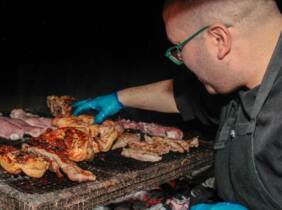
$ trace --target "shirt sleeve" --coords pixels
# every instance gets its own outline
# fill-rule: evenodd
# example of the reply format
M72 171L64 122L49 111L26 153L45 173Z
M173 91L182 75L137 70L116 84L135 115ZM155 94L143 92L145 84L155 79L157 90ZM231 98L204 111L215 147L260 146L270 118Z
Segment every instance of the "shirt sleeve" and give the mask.
M205 88L194 75L190 74L186 74L188 75L178 77L174 79L174 95L177 107L180 112L183 119L185 121L196 119L205 125L210 126L218 125L220 113L222 107L224 103L223 96L217 95L211 95L207 92Z

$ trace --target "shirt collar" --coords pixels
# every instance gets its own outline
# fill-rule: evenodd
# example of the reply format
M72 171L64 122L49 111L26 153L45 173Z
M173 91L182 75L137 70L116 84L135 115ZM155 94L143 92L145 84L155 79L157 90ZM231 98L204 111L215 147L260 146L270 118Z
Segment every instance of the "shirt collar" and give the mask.
M260 85L252 89L241 89L238 91L238 95L240 99L241 104L242 104L243 111L250 117L253 105L254 105L257 93L259 89ZM266 72L269 71L270 67L275 68L280 68L281 70L282 66L281 65L277 66L278 65L271 65L279 59L281 59L281 57L282 55L277 52L276 49L280 49L282 45L282 33L281 33L275 49L272 55L272 57L269 64L267 69ZM278 75L281 76L281 73Z

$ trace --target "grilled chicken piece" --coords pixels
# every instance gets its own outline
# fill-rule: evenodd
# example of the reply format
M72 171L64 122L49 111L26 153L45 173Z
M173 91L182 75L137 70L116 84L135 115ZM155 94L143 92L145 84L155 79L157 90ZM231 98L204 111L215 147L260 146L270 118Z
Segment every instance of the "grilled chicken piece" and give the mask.
M99 134L96 138L97 141L99 145L99 147L102 152L106 152L110 150L115 140L118 138L119 134L119 133L115 126L117 125L112 121L110 120L106 120L100 125L99 126Z
M140 134L130 133L124 133L120 135L113 146L112 145L112 150L120 148L123 148L127 146L129 142L140 142L141 138Z
M39 178L43 176L48 168L49 168L49 162L45 159L37 155L15 149L14 147L8 146L0 146L0 164L4 169L10 173L14 174L18 174L22 172L23 172L27 175L34 178Z
M163 158L155 153L144 151L139 149L123 148L121 155L126 157L131 158L142 161L151 162L157 162L161 160Z
M70 180L75 181L81 182L88 181L95 181L96 177L92 172L79 168L75 163L71 161L62 154L61 154L43 146L43 145L34 146L30 146L26 144L23 145L23 150L38 154L46 158L52 162L57 163L54 165L56 165L67 175Z
M96 125L98 124L93 125L93 117L88 115L81 115L77 117L73 116L60 118L55 118L52 122L53 125L60 128L67 127L73 127L80 130L86 133L94 139L92 140L99 144L99 151L106 152L110 150L114 142L123 131L123 130L119 124L114 122L115 121L108 120L104 121L101 125Z
M66 116L70 116L71 115L71 111L72 109L71 105L75 100L75 98L70 96L48 96L47 99L47 105L50 110L51 114L55 117L61 116L60 117Z
M37 138L33 138L29 143L34 146L41 144L45 145L47 147L52 147L54 150L63 154L69 159L77 162L85 160L89 160L93 158L94 154L94 145L90 136L83 132L75 128L66 127L64 128L59 128L54 130L50 130L41 135Z
M86 133L90 134L92 138L95 138L99 133L99 127L98 125L94 125L92 124L94 119L93 116L87 115L79 115L81 116L58 117L54 118L52 121L52 125L59 128L66 127L73 127L78 129Z

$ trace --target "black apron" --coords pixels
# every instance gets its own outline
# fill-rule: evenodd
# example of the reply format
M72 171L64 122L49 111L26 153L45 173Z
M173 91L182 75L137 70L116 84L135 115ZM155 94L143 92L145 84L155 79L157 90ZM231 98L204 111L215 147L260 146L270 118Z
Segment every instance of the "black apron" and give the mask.
M254 134L256 127L256 123L258 115L267 99L277 76L280 70L277 66L282 66L282 59L271 61L262 83L258 90L251 114L250 119L242 121L240 115L243 115L242 107L240 104L239 99L233 99L222 111L219 129L215 144L216 155L215 156L215 171L217 187L219 195L223 200L233 202L238 202L252 210L277 210L282 208L269 192L262 181L258 172L254 156ZM282 56L282 47L281 45L276 48L276 53Z

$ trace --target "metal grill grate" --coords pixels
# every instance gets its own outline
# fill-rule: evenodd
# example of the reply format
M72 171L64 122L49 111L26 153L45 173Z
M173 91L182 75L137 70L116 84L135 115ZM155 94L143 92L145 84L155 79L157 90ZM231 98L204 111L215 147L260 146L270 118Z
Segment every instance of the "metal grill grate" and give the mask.
M126 158L120 155L121 149L116 150L98 154L92 161L77 163L82 168L88 170L92 172L96 175L98 181L103 181L109 179L118 174L134 171L142 170L152 166L156 164L156 163L143 162L132 159ZM21 192L32 194L36 193L41 194L55 191L76 186L81 183L69 181L67 177L59 178L55 175L57 174L47 171L46 173L42 178L38 179L31 178L23 174L17 175L12 175L8 173L2 169L0 169L0 180ZM172 152L163 156L162 163L169 162L176 159L187 157L191 159L191 162L196 162L198 157L196 153L201 153L208 149L204 147L196 149L192 149L189 153L185 154L174 153ZM5 140L0 143L1 144L8 144L20 148L21 142L13 142Z

